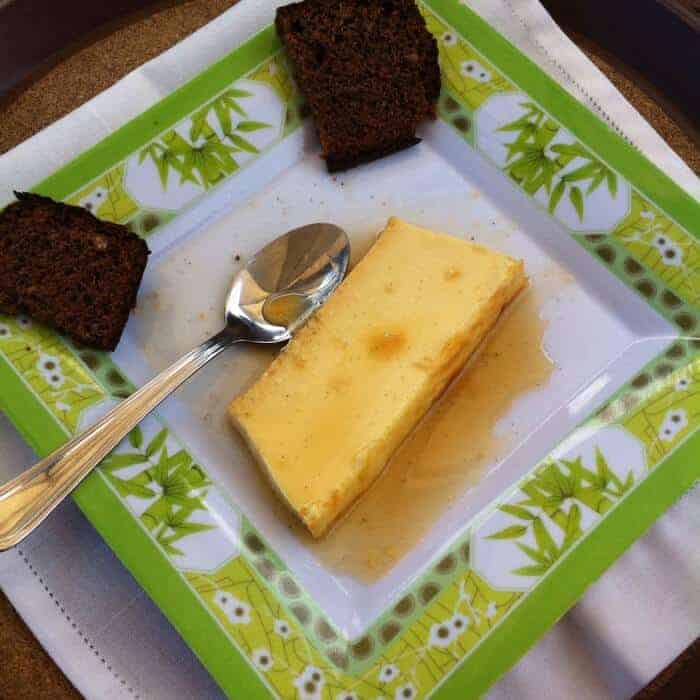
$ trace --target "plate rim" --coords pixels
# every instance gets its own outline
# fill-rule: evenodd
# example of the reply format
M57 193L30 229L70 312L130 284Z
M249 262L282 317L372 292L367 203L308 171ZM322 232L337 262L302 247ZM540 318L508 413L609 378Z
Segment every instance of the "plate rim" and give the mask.
M493 635L469 652L470 664L461 663L442 681L439 696L458 697L459 683L467 683L475 695L483 691L510 665L580 596L584 589L676 499L700 479L700 467L694 467L689 456L700 456L700 434L695 430L644 479L643 483L606 516L602 526L594 529L560 564L558 577L547 577L503 623L499 635ZM446 0L428 0L424 4L439 13L492 63L504 72L529 93L589 148L591 140L607 153L606 162L614 161L618 172L695 237L700 206L665 175L607 127L470 9ZM153 556L163 557L162 551L142 532L124 504L93 475L76 493L75 500L146 591L155 600L226 691L233 696L244 688L251 697L265 697L266 687L245 657L213 652L211 632L198 629L213 618L169 561L168 569L173 578L165 595L160 577L156 578L144 563ZM155 112L175 105L196 86L209 82L215 74L231 70L232 56L237 54L233 63L240 76L247 74L242 59L245 48L251 51L245 64L251 69L280 48L270 28L265 28L178 90L41 183L35 189L61 199L87 184L85 179L77 183L89 164L102 172L115 164L115 150L131 130L142 129ZM32 447L41 455L60 445L68 436L3 358L0 364L1 406ZM199 623L175 613L175 597L203 614ZM575 584L564 590L549 590L564 573L577 573ZM601 539L614 528L618 536L612 542ZM644 517L628 518L641 504ZM104 512L122 515L109 524ZM587 564L587 574L581 578L579 567L584 560ZM500 642L508 632L512 641L505 647ZM228 648L229 644L220 622L217 626ZM123 536L126 521L130 524L128 537ZM232 666L237 670L235 681L231 677ZM228 72L227 84L236 79ZM547 604L537 603L537 598L544 598Z

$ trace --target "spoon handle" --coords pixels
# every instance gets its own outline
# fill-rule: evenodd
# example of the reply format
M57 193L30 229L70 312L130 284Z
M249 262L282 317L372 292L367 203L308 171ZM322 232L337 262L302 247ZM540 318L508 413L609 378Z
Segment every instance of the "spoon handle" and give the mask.
M168 396L198 370L231 344L247 339L248 333L244 325L230 325L171 365L110 411L94 425L62 446L15 478L0 487L0 550L5 550L17 544L33 531L53 510L128 433Z

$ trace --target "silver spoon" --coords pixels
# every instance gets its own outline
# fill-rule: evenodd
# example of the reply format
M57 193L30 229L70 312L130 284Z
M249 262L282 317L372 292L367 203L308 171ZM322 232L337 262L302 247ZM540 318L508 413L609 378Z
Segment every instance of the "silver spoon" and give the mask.
M203 366L229 346L237 342L278 343L286 341L327 298L343 279L349 262L350 246L345 232L336 226L324 222L295 229L278 238L259 251L234 278L225 305L225 328L166 369L109 412L93 426L0 488L0 551L17 544L35 529L51 512L128 433L169 395Z

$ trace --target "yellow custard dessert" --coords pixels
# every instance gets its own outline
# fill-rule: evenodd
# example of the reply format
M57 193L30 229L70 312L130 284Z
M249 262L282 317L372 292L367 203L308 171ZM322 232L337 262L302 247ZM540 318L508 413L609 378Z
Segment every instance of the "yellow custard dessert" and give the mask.
M435 232L392 218L376 242L327 302L298 333L250 389L230 403L230 416L283 500L295 511L315 538L323 536L342 513L371 486L393 454L489 332L501 312L527 283L522 262L464 240Z

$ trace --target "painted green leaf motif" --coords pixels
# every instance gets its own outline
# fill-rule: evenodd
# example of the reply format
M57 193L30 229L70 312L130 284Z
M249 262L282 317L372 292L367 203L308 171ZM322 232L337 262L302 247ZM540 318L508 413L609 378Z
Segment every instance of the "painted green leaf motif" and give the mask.
M169 503L166 507L166 514L164 518L164 522L168 527L175 528L179 527L187 523L187 521L194 509L181 508L176 512Z
M238 101L241 98L252 97L252 93L246 90L230 88L192 115L188 135L190 142L173 129L162 136L160 142L155 142L142 150L139 156L140 163L148 156L156 166L163 189L167 189L170 173L174 172L179 175L179 185L189 183L209 189L240 168L232 154L243 151L258 154L258 149L235 131L253 132L271 125L247 119L247 114ZM221 132L233 145L223 142L212 126L211 118L215 119ZM232 112L244 119L237 126L233 126Z
M100 465L101 468L106 471L113 471L127 467L145 463L147 460L143 454L139 453L114 453L107 456Z
M575 475L566 475L559 464L553 464L552 467L553 472L556 476L557 482L562 498L569 498L573 497L579 484Z
M579 187L575 186L570 189L569 193L569 197L571 202L576 210L580 221L584 220L583 219L584 213L584 209L583 196L581 191Z
M258 149L251 143L242 137L236 134L232 133L228 134L228 138L237 146L242 150L251 153L255 154L259 153Z
M615 472L611 470L602 452L597 447L596 452L596 470L599 484L605 492L616 497L620 497L624 492L623 484ZM630 473L627 477L629 480ZM632 480L634 479L632 474Z
M181 156L188 154L191 150L191 146L178 132L171 130L162 137L163 142L166 144L168 150L172 153Z
M148 528L152 530L158 526L163 524L168 516L169 508L167 501L162 498L160 498L153 503L152 503L146 511L141 515L141 519Z
M539 161L539 167L533 171L530 177L523 181L522 185L526 192L533 194L543 187L549 194L552 189L552 183L556 170L555 164L544 155L543 151L538 159Z
M143 485L137 483L131 480L126 480L120 479L109 473L106 474L110 482L116 489L121 497L134 496L139 498L148 499L155 497L155 494L153 490Z
M190 491L189 486L184 478L178 474L172 473L162 482L163 492L163 496L168 499L178 498L179 499L185 499Z
M605 482L601 482L601 481L597 474L592 471L587 469L583 466L582 459L579 457L574 460L561 460L561 464L563 464L577 480L578 482L591 484L602 489L605 487Z
M189 137L192 141L197 141L200 137L205 137L208 129L211 129L208 124L207 119L208 110L204 109L194 114L191 119L192 123L190 128Z
M232 129L232 123L230 110L227 105L218 100L214 104L214 110L221 129L224 134L230 133Z
M634 485L635 479L633 471L628 471L623 482L610 467L602 451L596 447L594 470L584 466L582 456L569 460L552 460L542 465L531 478L519 487L526 497L516 504L500 505L500 509L528 525L514 525L486 537L490 539L518 539L528 532L531 522L536 548L521 541L515 543L518 548L533 563L512 571L517 575L539 576L551 567L583 534L582 522L584 506L596 513L603 514ZM544 515L540 517L530 512L529 507L540 508ZM558 529L561 534L561 545L557 544L553 534Z
M561 131L560 125L529 101L519 104L527 112L516 119L498 128L499 132L516 133L516 139L503 144L507 151L505 172L529 194L533 195L544 189L549 198L548 211L553 214L566 194L581 222L584 218L585 205L584 188L586 196L592 194L606 181L611 195L616 197L617 189L616 175L579 143L552 143ZM584 161L570 172L557 178L560 171L576 160Z
M586 487L581 487L576 494L576 499L592 510L600 514L604 513L612 504L608 498L603 493L599 487L595 486L590 486Z
M157 453L164 445L168 435L168 431L166 428L162 428L150 442L146 449L145 453L147 457L151 457Z
M197 509L199 505L192 507L182 507L176 513L171 504L161 499L158 503L156 508L149 508L149 512L145 513L142 518L149 528L153 529L160 523L155 534L156 540L164 546L168 546L187 536L211 530L215 527L209 524L190 522L188 521L193 511Z
M590 162L579 167L563 176L564 180L569 183L587 180L595 176L599 170L599 165L595 162Z
M578 504L573 504L570 509L567 517L563 547L566 548L572 544L582 533L581 528L581 511Z
M543 148L551 142L558 132L560 128L558 124L551 120L546 120L535 133L535 143L538 147Z
M540 518L538 518L533 521L533 532L539 549L552 558L556 558L558 555L558 548L552 537Z
M536 549L527 545L523 543L517 543L518 548L526 554L531 559L539 564L549 564L549 559L543 554Z
M596 448L595 457L597 480L597 484L604 488L606 488L611 478L612 473L602 452L599 448Z
M208 524L200 523L184 522L176 526L172 526L178 539L187 535L195 534L214 529L214 526Z
M534 520L537 516L533 515L530 511L523 507L516 505L506 504L499 507L501 511L512 515L521 520L530 521Z
M156 158L155 162L161 184L164 190L167 186L169 172L171 165L171 160L165 152Z
M531 565L529 566L524 566L513 570L513 573L517 575L533 577L540 576L544 574L548 571L549 567L548 565Z
M162 487L168 477L169 469L168 464L169 460L167 448L163 448L160 453L160 457L152 475L153 480Z
M161 545L166 553L171 556L181 556L185 553L182 550L174 546L172 542L179 538L166 537L161 534L156 537L156 541Z
M186 494L190 491L187 489L183 491L178 485L170 488L164 498L166 498L168 502L182 506L184 508L190 508L199 507L201 504L200 500L196 498L191 498Z
M635 479L634 478L634 473L631 471L629 471L626 479L622 486L621 491L621 495L628 492L634 484Z
M196 166L194 153L191 153L184 157L180 172L181 176L180 180L180 184L184 184L186 182L192 182L193 184L200 185L202 184L195 171L195 166Z
M252 93L242 90L231 88L224 92L217 98L206 105L202 111L208 115L209 111L213 109L221 130L225 134L232 132L231 112L235 112L242 117L246 117L247 113L239 103L237 99L248 97L252 97Z
M146 512L141 515L141 520L145 526L149 530L153 530L158 524L159 520L150 513Z
M554 213L554 212L566 190L566 182L561 178L555 187L550 197L548 209L550 213Z
M143 442L143 434L141 428L137 425L129 434L128 438L131 445L133 447L136 449L140 448Z
M199 466L193 463L192 456L182 448L170 455L167 445L168 428L161 428L145 446L143 432L140 428L132 431L128 438L133 452L110 454L104 462L107 468L103 470L113 487L122 498L130 497L150 500L146 510L140 513L139 518L144 525L171 556L184 554L175 544L179 539L214 529L214 525L192 521L192 516L196 511L207 509L202 499L205 494L204 487L211 483L208 477ZM129 478L118 478L113 472L120 468L141 464L145 467Z
M252 132L267 128L269 128L269 124L257 121L241 121L237 124L236 129L237 131Z
M211 483L210 481L199 465L194 464L189 470L188 475L188 481L195 487L200 488L207 485Z
M176 474L184 471L188 469L192 462L191 456L182 449L167 459L167 465L169 470L174 470Z
M513 525L493 534L489 535L487 539L513 539L523 536L527 531L527 526Z
M143 163L147 157L151 159L156 167L162 187L167 188L168 175L170 167L166 154L166 149L160 144L152 144L140 151L139 158L139 163Z
M230 172L238 168L236 161L230 156L234 149L225 145L217 139L211 138L203 148L203 152L217 161L225 171Z
M497 130L500 132L517 132L529 136L537 134L537 126L535 123L531 122L527 115L511 123L504 125Z
M575 157L587 157L588 154L583 147L576 143L577 144L556 144L551 146L551 150L556 153L564 156L568 156L571 160Z
M252 97L253 93L249 92L249 91L237 88L230 88L222 95L228 98L239 98Z
M528 142L526 138L519 138L507 145L507 160L510 161L516 156L525 154L533 148Z
M595 191L602 183L606 176L606 173L600 170L591 180L587 189L586 192L587 195Z
M568 480L562 473L556 464L549 464L542 469L533 480L533 485L537 487L548 495L551 502L558 504L571 495L573 490Z

